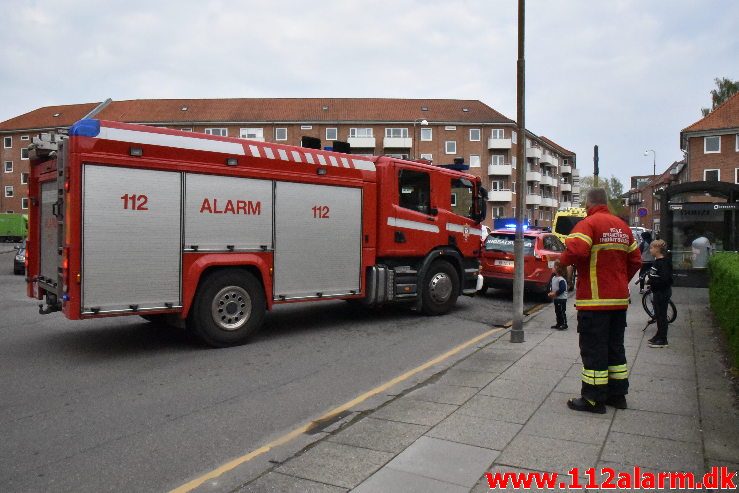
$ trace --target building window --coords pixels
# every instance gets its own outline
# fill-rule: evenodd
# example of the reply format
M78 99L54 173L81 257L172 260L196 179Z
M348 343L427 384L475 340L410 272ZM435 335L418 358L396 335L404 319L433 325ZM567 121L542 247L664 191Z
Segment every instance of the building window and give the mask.
M492 180L490 183L491 191L495 191L504 190L505 184L506 183L502 180Z
M337 128L326 128L326 140L329 141L333 141L338 140L338 132Z
M735 151L738 152L739 152L739 134L736 135Z
M280 141L285 141L288 139L287 128L276 128L275 131L275 140Z
M240 138L247 139L260 140L264 140L264 135L263 128L240 128Z
M481 139L481 134L480 129L470 129L469 132L469 140L472 141L480 141Z
M445 144L445 153L448 154L456 154L457 150L456 141L446 141Z
M566 158L564 159L563 160L563 165L568 165L569 160Z
M311 125L301 125L301 130L312 130L313 128L313 126Z
M228 136L228 132L227 128L205 128L205 134L210 135L226 137Z
M504 215L504 207L500 206L497 206L492 208L492 213L493 217L503 217Z
M5 196L6 198L10 198L14 196L14 191L13 186L5 186L5 191L4 189Z
M385 128L385 138L408 138L408 128Z
M21 173L21 184L28 184L29 173Z
M433 161L432 154L430 153L424 153L420 154L420 159L428 160L429 161Z
M13 162L11 161L5 161L4 164L4 171L5 173L9 173L13 172Z
M511 139L513 144L517 143L517 133L516 131L512 131Z
M420 135L421 141L432 141L432 128L423 127L422 126Z
M735 184L739 184L739 168L735 168Z
M481 164L480 163L480 156L478 155L470 155L470 168L479 168Z
M373 138L373 128L350 128L349 137L352 138Z
M4 137L3 142L4 142L3 146L7 149L8 148L12 148L12 137Z
M718 169L708 169L704 170L704 181L720 181L720 170Z
M494 165L503 165L504 163L505 155L501 154L493 154L491 157L491 164Z
M457 205L457 194L455 193L451 193L451 206L454 207Z
M408 155L410 154L400 153L388 153L390 154L385 154L385 156L404 160L408 160L410 156Z
M704 153L720 153L720 136L708 136L704 138Z
M29 199L25 197L24 196L21 200L21 208L24 209L28 209L28 201Z
M491 138L494 139L503 139L504 137L504 129L492 129L491 132Z
M514 155L511 159L511 164L513 169L516 169L517 163L517 157L515 156Z
M29 141L30 139L29 135L22 135L21 138L22 141Z
M194 130L191 128L181 128L180 130L182 131L191 132Z
M450 131L454 131L456 130L456 126L445 126L445 130Z
M26 146L26 148L21 148L21 160L28 160L29 158L29 150Z
M512 182L511 185L511 191L514 193L516 193L516 182ZM515 207L514 210L515 212ZM515 216L515 213L514 214Z

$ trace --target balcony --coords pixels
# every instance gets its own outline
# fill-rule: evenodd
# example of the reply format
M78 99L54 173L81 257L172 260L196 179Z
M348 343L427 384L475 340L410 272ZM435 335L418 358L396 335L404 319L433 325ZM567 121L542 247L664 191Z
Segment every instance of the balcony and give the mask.
M562 183L560 186L560 190L563 192L571 192L572 190L572 185L568 183Z
M562 201L561 203L560 201L559 207L561 210L568 209L572 207L572 202L568 201Z
M542 199L541 195L530 194L526 194L526 205L541 205L542 203Z
M552 186L554 186L556 182L555 178L551 176L547 175L542 175L540 182L541 185Z
M560 166L559 165L559 159L555 158L557 157L552 157L551 160L551 166L556 167Z
M488 192L488 202L510 202L513 200L512 191L510 190L493 190Z
M385 137L383 141L383 148L404 149L410 149L412 146L412 138L392 137Z
M539 148L532 147L528 147L526 150L526 157L529 158L537 159L541 159L542 155L542 150Z
M488 150L495 149L512 149L512 143L511 139L506 139L488 138Z
M572 188L572 193L575 194L579 194L580 192L580 186L578 185L574 185L573 183Z
M629 198L627 202L628 205L638 205L642 203L642 200L637 198Z
M558 206L558 202L556 199L548 197L543 197L545 198L542 198L541 206L546 207L556 207Z
M572 172L572 168L571 165L562 165L560 168L560 172L563 174L569 174Z
M376 145L376 138L372 137L349 137L348 142L352 148L370 149L374 149Z
M542 155L540 159L540 164L545 164L550 165L551 163L552 156L550 154L546 154L542 153Z
M508 163L503 165L488 165L488 176L512 176L512 167Z
M542 177L541 173L539 172L527 171L526 176L526 180L529 181L540 182Z

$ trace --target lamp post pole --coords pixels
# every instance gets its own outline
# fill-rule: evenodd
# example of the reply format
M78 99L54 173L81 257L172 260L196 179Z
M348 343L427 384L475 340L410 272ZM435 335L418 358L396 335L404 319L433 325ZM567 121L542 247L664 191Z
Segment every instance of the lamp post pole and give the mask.
M644 151L644 156L648 156L648 153L651 152L653 153L653 176L656 176L656 151L652 149L650 149Z
M417 147L420 140L420 135L418 140L416 140L416 125L418 122L422 126L428 126L429 122L425 119L416 119L413 123L413 140L414 138L413 147L413 151L412 160L416 160L418 156Z

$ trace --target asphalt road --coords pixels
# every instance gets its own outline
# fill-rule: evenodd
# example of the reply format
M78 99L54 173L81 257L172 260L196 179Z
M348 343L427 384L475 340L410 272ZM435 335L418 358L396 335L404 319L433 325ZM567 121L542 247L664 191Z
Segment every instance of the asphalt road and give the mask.
M424 317L397 306L373 312L336 301L283 306L268 314L264 328L248 345L226 349L206 349L179 330L157 327L135 316L78 322L67 321L61 314L38 315L36 301L25 297L24 277L12 275L12 249L0 246L0 284L0 492L62 491L79 492L126 491L165 491L252 450L343 403L510 319L510 294L495 291L479 298L461 298L455 311L443 317Z

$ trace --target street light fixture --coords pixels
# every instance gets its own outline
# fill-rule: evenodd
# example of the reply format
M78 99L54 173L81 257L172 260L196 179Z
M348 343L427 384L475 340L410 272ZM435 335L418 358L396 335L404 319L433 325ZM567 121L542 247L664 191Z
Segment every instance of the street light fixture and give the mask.
M416 125L418 122L422 126L428 126L429 122L425 119L416 119L413 123L414 127L413 128L413 137L414 141L413 146L413 157L414 161L417 157L417 155L416 148L417 150L416 137Z
M653 153L653 176L656 176L656 151L652 150L654 149L648 149L650 150L645 150L643 155L648 157L648 153L651 152Z

